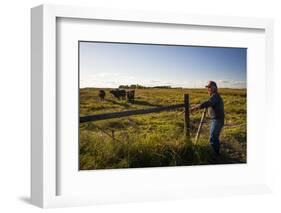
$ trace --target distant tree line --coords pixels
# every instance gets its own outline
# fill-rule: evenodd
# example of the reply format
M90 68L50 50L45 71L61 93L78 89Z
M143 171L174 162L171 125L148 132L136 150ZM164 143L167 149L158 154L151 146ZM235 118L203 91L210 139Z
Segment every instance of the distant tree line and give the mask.
M137 84L134 84L130 85L121 85L120 84L119 89L143 89L147 88L147 87Z
M156 86L150 87L137 84L133 84L131 85L121 85L120 84L119 89L146 89L157 88L166 89L170 89L173 87L164 85L160 86ZM179 88L181 87L177 87L177 89Z

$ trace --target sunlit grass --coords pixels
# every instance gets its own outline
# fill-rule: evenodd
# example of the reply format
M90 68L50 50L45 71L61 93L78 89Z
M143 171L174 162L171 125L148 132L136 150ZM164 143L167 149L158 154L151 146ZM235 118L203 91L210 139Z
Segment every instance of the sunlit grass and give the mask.
M221 136L222 146L222 154L220 158L215 158L209 144L209 130L208 117L204 123L199 142L195 146L192 142L195 136L199 123L202 111L191 114L191 138L185 138L184 135L183 109L133 116L80 124L80 169L84 170L91 169L131 168L144 167L174 166L224 163L237 163L246 162L246 90L226 89L221 89L220 92L224 100L225 105L226 123ZM80 89L80 116L87 115L148 108L183 103L183 95L187 93L189 94L191 105L198 104L208 98L206 91L201 89L136 89L136 95L135 104L128 103L126 100L118 100L110 96L107 88L105 101L100 101L98 97L98 89L90 88Z

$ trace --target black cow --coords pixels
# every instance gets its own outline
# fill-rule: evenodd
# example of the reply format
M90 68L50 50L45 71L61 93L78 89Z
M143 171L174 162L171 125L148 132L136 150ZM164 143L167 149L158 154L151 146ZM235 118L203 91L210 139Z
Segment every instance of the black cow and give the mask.
M128 101L132 103L134 103L135 91L136 90L131 90L126 92L127 98Z
M101 101L104 101L104 99L106 95L105 91L103 90L99 90L99 96Z
M123 100L126 98L126 91L124 90L114 89L116 90L110 90L110 92L113 96L119 100L120 100L121 97Z

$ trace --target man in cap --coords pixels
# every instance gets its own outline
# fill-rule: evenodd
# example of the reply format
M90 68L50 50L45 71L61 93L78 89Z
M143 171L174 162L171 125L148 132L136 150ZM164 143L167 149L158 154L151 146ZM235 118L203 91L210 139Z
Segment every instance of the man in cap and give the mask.
M210 143L215 153L218 155L220 154L220 143L219 138L221 130L224 125L224 104L222 99L219 93L218 92L217 84L213 81L209 81L205 87L206 87L209 95L210 96L208 100L202 103L201 104L191 108L191 112L200 109L208 108L208 112L210 116L211 121L210 126Z

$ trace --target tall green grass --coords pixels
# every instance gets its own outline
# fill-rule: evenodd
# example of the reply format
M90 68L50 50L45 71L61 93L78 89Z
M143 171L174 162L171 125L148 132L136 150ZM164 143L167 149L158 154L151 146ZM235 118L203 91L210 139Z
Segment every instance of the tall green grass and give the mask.
M222 89L220 91L225 103L226 123L221 136L222 150L222 154L219 158L215 157L209 143L209 129L208 118L204 124L199 142L194 146L193 140L198 127L201 115L200 111L191 115L191 138L185 138L184 135L183 109L133 116L80 124L80 137L79 144L80 150L79 161L81 170L100 169L129 168L149 167L172 166L195 165L225 163L246 163L246 90ZM136 97L135 104L128 103L126 100L117 100L109 95L108 88L106 91L105 101L100 101L98 97L98 89L90 88L80 89L80 116L87 115L121 111L135 109L141 109L174 104L183 103L183 95L189 92L191 105L198 104L208 98L206 91L198 89L140 89L136 90Z

